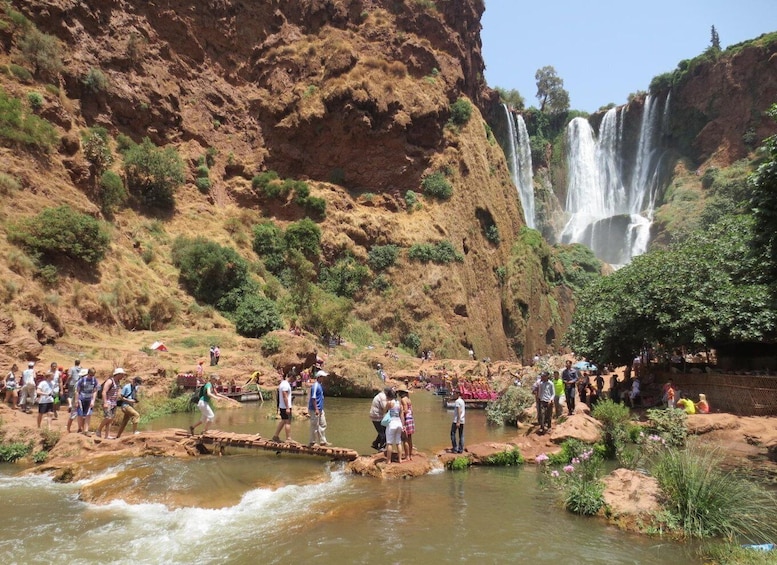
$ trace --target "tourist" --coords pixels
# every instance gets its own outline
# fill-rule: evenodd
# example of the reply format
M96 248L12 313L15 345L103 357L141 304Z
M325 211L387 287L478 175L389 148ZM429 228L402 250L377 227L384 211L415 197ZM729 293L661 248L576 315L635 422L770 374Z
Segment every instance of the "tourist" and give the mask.
M38 398L38 405L37 428L40 428L43 416L45 413L47 420L46 429L50 429L51 419L51 415L53 411L54 401L53 387L54 373L48 373L45 379L39 383L36 390Z
M325 431L327 426L324 409L324 391L319 379L328 375L325 371L319 369L312 371L311 378L311 387L309 395L308 408L310 419L310 431L309 446L311 447L317 444L324 446L332 445L326 440Z
M200 359L197 364L195 371L196 379L197 387L204 382L204 359Z
M107 379L102 386L103 418L96 432L97 437L102 437L102 431L105 430L105 439L116 439L110 435L110 428L115 418L120 381L125 375L124 369L119 367L114 370L112 376Z
M80 364L80 359L74 359L74 366L69 369L66 383L67 393L68 411L71 415L71 418L74 418L77 412L74 401L76 384L80 376L81 369Z
M576 369L572 365L572 360L566 360L566 367L562 373L562 380L565 386L565 395L568 413L570 416L575 414L575 400L576 386L578 379L578 374Z
M89 368L83 376L83 372L76 385L78 428L78 432L90 435L89 429L91 416L95 405L99 384L95 376L95 368Z
M541 409L540 402L540 386L542 381L541 376L540 372L536 377L534 384L532 386L532 392L535 398L535 410L537 418L537 424L541 423L540 422L540 415Z
M409 398L409 392L406 386L400 386L396 391L400 398L401 416L404 426L402 433L405 460L412 460L413 442L413 435L415 432L414 418L412 410L412 404Z
M280 442L279 436L281 429L285 429L286 442L292 442L291 435L292 392L291 386L289 382L290 374L281 377L281 381L278 387L278 406L280 413L280 420L271 441Z
M20 408L29 415L32 411L31 407L33 405L36 393L34 361L29 361L27 369L23 371L19 404Z
M691 415L692 414L696 414L696 407L693 401L688 398L684 394L683 397L677 401L677 408L684 410L687 414Z
M610 379L610 384L609 397L613 402L618 403L620 402L619 388L620 384L617 373L613 372Z
M662 402L666 408L675 408L675 401L676 393L672 379L669 379L667 383L665 383L662 389Z
M128 423L132 423L132 428L133 434L138 434L137 426L139 422L140 416L135 407L138 401L137 396L137 387L143 383L141 377L134 377L133 381L127 383L122 387L119 398L116 405L121 408L123 413L123 418L116 436L117 440L122 434Z
M588 389L590 382L589 372L583 371L577 382L577 388L580 400L583 404L588 404L587 395L588 393Z
M710 412L710 408L706 398L706 395L702 393L703 394L699 394L699 400L696 404L696 408L697 412L703 414L707 414Z
M595 381L597 393L597 397L601 398L603 394L604 378L600 370L597 369L596 374Z
M551 425L555 390L553 383L549 380L550 374L548 371L543 371L540 376L540 382L537 395L539 408L538 419L540 427L539 434L544 434L551 429Z
M218 366L220 359L220 348L217 344L214 348L213 353L214 365Z
M390 417L389 425L386 428L386 451L387 465L391 464L392 460L393 450L396 449L399 464L403 462L401 443L403 427L401 416L402 411L400 402L396 398L396 394L393 390L389 389L387 396L386 410Z
M386 444L386 432L385 427L381 424L381 420L386 411L387 395L391 388L387 387L374 396L370 408L369 417L377 433L375 440L371 444L372 448L379 451L384 449Z
M19 382L16 377L16 373L18 372L18 364L13 364L4 382L5 387L4 402L8 403L10 401L13 410L17 410Z
M454 398L454 410L450 433L452 448L453 453L462 453L464 449L464 432L466 405L458 390L453 390L452 394Z
M215 352L215 346L211 345L209 350L210 354L210 366L214 366L216 365Z
M554 399L555 415L555 419L558 419L562 414L562 408L561 401L564 396L564 384L559 372L556 369L553 373L553 377L552 381L554 386Z
M640 380L639 376L635 376L632 381L631 390L628 395L629 401L631 408L636 407L637 404L641 404L641 399Z
M213 406L214 399L219 398L225 399L237 403L237 401L219 393L215 389L211 381L213 376L207 375L204 378L206 383L200 387L197 406L201 414L201 419L189 428L191 435L194 435L195 430L198 426L203 425L203 433L207 432L211 425L215 421L214 404Z
M58 419L58 414L60 403L60 398L62 374L64 372L64 368L58 366L56 362L51 362L49 374L52 378L51 381L53 392L53 405L52 412L54 421Z

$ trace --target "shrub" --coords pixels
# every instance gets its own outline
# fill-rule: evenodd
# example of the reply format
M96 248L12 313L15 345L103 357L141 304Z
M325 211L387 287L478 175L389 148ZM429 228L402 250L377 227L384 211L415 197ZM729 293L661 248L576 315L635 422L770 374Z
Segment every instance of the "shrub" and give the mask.
M0 139L4 139L14 143L20 143L25 145L34 146L46 151L57 141L57 135L55 130L49 122L33 114L25 114L22 110L21 100L8 96L6 92L0 88Z
M29 454L32 450L32 445L19 442L0 445L0 462L7 463L13 463Z
M389 244L381 246L377 245L372 247L368 253L368 265L375 271L382 271L394 265L399 255L399 248L395 245Z
M21 186L18 180L13 176L4 172L0 172L0 194L7 195L20 190Z
M264 356L268 356L276 353L280 351L281 347L281 341L279 337L275 335L266 335L261 341L260 348Z
M391 283L385 275L381 274L374 279L371 285L373 289L377 290L378 292L382 292L387 290L391 287Z
M43 463L47 461L49 456L49 452L45 450L42 450L37 452L33 455L32 459L35 464L39 464Z
M9 228L9 238L15 243L20 245L49 262L57 260L62 256L93 266L99 263L104 257L109 245L110 238L102 223L88 215L79 212L66 205L54 208L47 208L35 216L23 220Z
M101 207L104 214L109 217L117 210L125 205L128 195L121 177L113 171L104 171L100 177L99 183Z
M688 433L686 424L687 420L687 416L684 410L671 408L669 409L651 409L647 410L648 422L647 430L664 439L669 447L682 447L685 445Z
M560 245L555 247L556 255L563 268L561 275L562 280L566 285L575 290L579 291L585 288L590 284L601 278L601 273L602 263L593 253L588 247L581 244L573 244L569 245Z
M535 399L530 389L511 385L495 400L489 402L486 408L486 416L489 423L500 425L516 425L521 417L522 413L528 408L534 404Z
M425 195L443 200L447 200L452 196L453 190L452 186L442 172L437 171L426 176L422 181L422 188Z
M625 441L628 435L627 428L631 421L631 417L629 409L624 405L616 403L609 399L598 402L590 415L602 423L603 431L603 442L606 448L606 457L613 458L622 450L625 445Z
M19 47L23 58L32 65L36 75L43 73L51 75L59 73L62 68L59 43L56 37L44 33L31 26L25 33L20 42Z
M344 297L351 298L358 292L366 281L370 274L367 267L358 263L351 255L340 259L332 266L322 268L319 275L319 283L322 288L328 292Z
M408 251L408 255L409 259L425 263L432 262L440 264L446 264L454 261L463 262L463 256L455 251L452 245L449 241L445 240L435 244L415 244L410 247Z
M472 464L469 458L465 456L458 456L453 459L448 461L446 464L449 470L455 471L466 470Z
M253 227L253 249L262 260L269 271L277 275L283 268L285 263L284 258L286 248L282 230L273 222L267 221Z
M162 149L153 144L149 138L144 138L142 143L131 146L125 153L124 167L129 189L138 199L141 204L154 208L170 210L174 205L174 191L185 181L185 170L184 165L176 149L172 147Z
M93 93L98 93L106 90L108 85L108 80L105 74L98 68L91 67L83 79L83 83L87 90Z
M261 293L260 289L258 284L251 279L247 279L242 285L231 289L223 294L216 304L217 309L224 312L235 312L243 301Z
M604 486L600 479L602 459L595 449L589 447L576 455L560 470L554 470L549 473L553 484L562 490L565 506L569 511L582 515L594 515L601 509L604 504L603 494ZM576 444L569 443L567 448L571 451L578 449ZM541 459L538 455L537 462Z
M450 106L451 119L450 119L453 124L459 126L466 124L470 119L472 112L472 106L470 102L464 98L460 98Z
M180 279L187 290L197 299L208 304L215 305L226 294L230 291L244 286L248 280L248 264L234 249L225 247L201 237L191 239L179 237L174 242L172 252L172 259L174 264L180 271Z
M272 181L278 180L278 174L274 171L267 171L259 174L253 177L252 182L252 188L260 192L264 193L268 186Z
M571 512L581 515L589 516L594 515L604 506L604 499L603 497L604 485L600 480L571 480L568 485L565 495L565 507Z
M284 234L284 240L287 249L292 249L300 251L307 259L312 260L316 259L320 252L321 230L312 220L306 218L289 225Z
M59 281L59 273L56 267L52 265L44 265L37 271L36 276L38 279L42 281L45 286L49 287L53 287L57 285Z
M581 454L593 448L594 455L601 458L604 457L605 451L603 444L596 444L592 446L574 438L570 438L561 443L561 451L552 454L548 456L548 462L552 465L565 465L571 463L575 458L579 458Z
M718 451L705 446L694 445L686 449L669 449L653 468L653 474L658 481L665 497L664 506L688 536L695 537L720 536L728 538L744 539L757 543L777 539L777 496L731 472L720 470L722 458Z
M485 236L487 240L495 244L500 244L500 236L498 228L495 224L491 224L485 231Z
M36 92L29 92L27 95L27 99L29 104L32 109L36 111L41 109L43 105L44 99L40 93Z
M408 190L405 194L404 198L406 206L409 211L413 211L418 203L418 197L416 193L412 190Z
M195 185L201 193L206 194L210 191L211 186L211 182L209 178L205 177L199 177L195 179Z
M98 174L100 174L113 163L113 155L110 149L108 141L108 133L106 129L102 127L95 127L85 131L82 135L83 142L82 146L85 157L95 168Z
M415 354L420 350L421 344L421 338L415 333L411 332L406 334L402 341L403 346Z
M483 464L491 466L515 466L524 464L525 460L517 447L513 447L512 449L494 454L482 459Z
M319 197L314 197L312 196L307 198L304 206L307 211L312 215L317 218L322 219L326 216L326 200Z
M262 296L253 295L243 300L235 311L234 318L237 332L244 337L258 338L272 331L282 327L282 322L276 306L274 302Z
M33 75L25 67L15 64L10 64L8 67L12 75L22 82L27 83L33 82Z
M50 451L59 441L61 437L61 433L53 430L45 430L45 429L41 431L42 445L43 450Z

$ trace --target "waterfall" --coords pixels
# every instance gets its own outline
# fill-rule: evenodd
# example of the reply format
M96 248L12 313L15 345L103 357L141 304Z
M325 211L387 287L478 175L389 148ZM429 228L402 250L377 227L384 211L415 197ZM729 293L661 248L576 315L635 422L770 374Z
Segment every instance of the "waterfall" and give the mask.
M569 174L566 204L565 208L570 217L561 234L561 240L566 243L578 242L588 245L599 258L616 266L628 263L632 257L644 253L648 245L656 200L659 194L661 157L659 153L660 136L668 124L669 101L668 97L661 112L654 98L648 95L644 104L632 170L627 173L624 163L624 125L626 117L625 106L620 112L614 108L607 111L601 122L597 138L586 118L572 119L567 128Z
M522 205L527 226L531 228L535 228L535 209L531 152L530 142L525 123L521 115L513 115L506 104L503 104L508 126L509 148L509 154L507 158L513 182L518 192L519 198Z

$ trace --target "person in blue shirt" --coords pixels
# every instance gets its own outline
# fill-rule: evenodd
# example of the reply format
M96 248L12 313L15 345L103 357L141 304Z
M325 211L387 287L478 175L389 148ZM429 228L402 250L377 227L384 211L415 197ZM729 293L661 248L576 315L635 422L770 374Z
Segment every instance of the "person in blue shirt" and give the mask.
M320 445L325 446L332 445L326 440L325 432L327 425L324 410L324 395L322 386L319 380L323 377L329 374L319 368L313 371L311 378L311 386L308 404L308 410L310 418L310 433L309 446Z
M138 434L137 427L140 417L135 407L138 401L137 396L137 387L143 383L141 377L134 377L131 383L126 383L122 388L117 405L123 410L123 419L118 430L116 438L120 437L128 423L132 423L133 434Z

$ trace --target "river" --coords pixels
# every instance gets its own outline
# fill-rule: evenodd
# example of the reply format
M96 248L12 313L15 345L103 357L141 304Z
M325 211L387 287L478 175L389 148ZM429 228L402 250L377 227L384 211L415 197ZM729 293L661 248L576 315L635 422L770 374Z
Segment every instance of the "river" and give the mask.
M225 457L204 457L188 461L171 458L149 458L120 461L106 473L144 484L147 502L133 505L120 500L100 506L78 501L79 484L58 484L43 476L18 477L19 466L0 464L0 501L7 517L0 528L0 562L8 564L91 563L292 563L314 560L321 564L370 563L538 563L680 564L697 563L687 545L625 533L596 519L578 517L565 511L552 493L539 488L536 469L531 464L520 468L477 468L456 472L438 470L427 476L408 480L384 481L344 474L342 465L304 456L233 450ZM367 417L369 400L326 398L329 442L367 453L375 433ZM442 408L438 398L422 391L411 394L417 423L416 446L428 454L447 446L451 413ZM274 402L217 411L216 429L272 435ZM486 426L484 411L467 410L466 443L508 439L511 431ZM193 415L175 415L154 422L146 429L187 428ZM293 437L307 442L307 420L293 423Z

